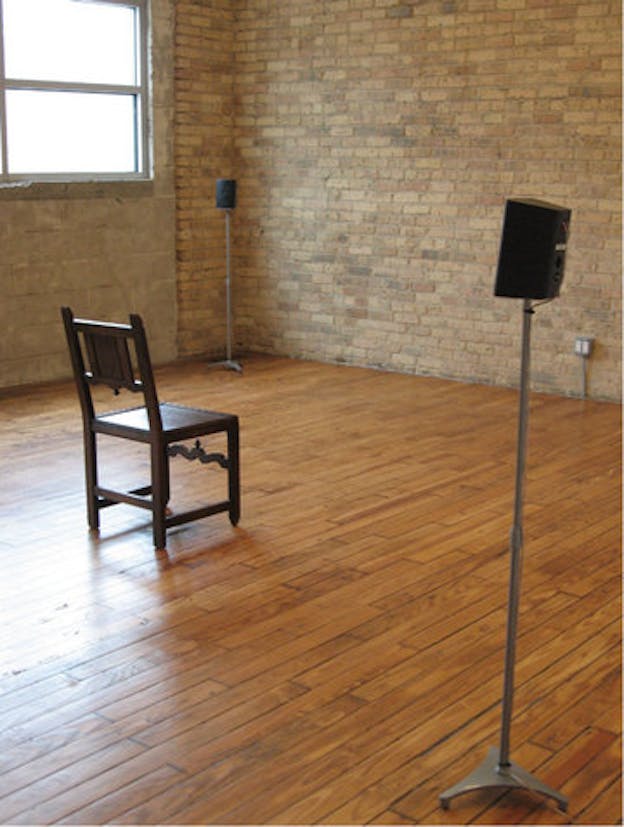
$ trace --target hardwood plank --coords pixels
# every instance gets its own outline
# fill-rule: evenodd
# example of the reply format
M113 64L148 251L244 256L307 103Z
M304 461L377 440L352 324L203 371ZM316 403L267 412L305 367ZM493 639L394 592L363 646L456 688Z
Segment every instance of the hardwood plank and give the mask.
M166 553L154 554L148 515L121 506L104 511L99 537L86 531L79 413L73 388L65 382L0 395L0 449L13 473L0 476L3 566L0 656L0 816L11 823L439 823L566 823L548 803L520 794L466 796L441 812L438 794L475 767L498 736L514 473L517 391L252 355L242 376L208 369L201 361L162 367L156 374L163 399L239 413L242 432L243 518L235 530L222 515L172 530ZM620 817L621 696L620 411L616 405L532 394L527 468L525 545L512 732L513 758L571 796L570 816L579 823L616 823ZM220 471L176 460L173 464L174 503L199 501L204 490L221 491ZM107 443L103 448L107 474L141 480L147 469L145 455Z
M550 720L544 729L533 736L533 741L554 750L561 748L573 738L575 733L583 729L599 723L601 729L607 729L617 734L621 722L613 717L609 718L610 727L603 726L607 721L604 710L612 716L615 710L621 706L621 672L618 663L621 653L618 646L576 676L572 688L565 693L571 699L566 703L562 699L562 686L555 693L551 693L550 700L558 710L557 722ZM583 683L590 687L588 693L583 693Z
M165 765L136 779L122 786L108 794L68 814L58 823L71 824L100 824L114 819L117 813L121 814L130 808L137 806L150 796L154 789L166 789L180 782L183 777L182 773L174 767Z
M620 778L614 781L594 799L594 801L580 813L579 818L584 823L593 825L604 824L616 824L621 823L622 819L621 815L616 815L622 813L622 787Z

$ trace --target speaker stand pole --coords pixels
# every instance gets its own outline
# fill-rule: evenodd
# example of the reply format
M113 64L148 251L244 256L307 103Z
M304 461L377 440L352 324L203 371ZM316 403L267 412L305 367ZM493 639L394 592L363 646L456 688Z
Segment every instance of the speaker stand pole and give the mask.
M232 358L232 318L231 295L231 255L230 232L230 219L231 209L228 208L224 210L225 214L226 240L226 278L225 283L226 291L226 359L223 361L212 363L214 367L221 366L228 370L242 373L242 366Z
M230 233L230 221L231 209L226 209L226 276L226 322L227 326L226 339L226 357L225 368L239 372L243 372L240 364L232 359L232 319L231 296L231 256Z
M537 793L554 800L562 811L567 811L568 801L566 797L548 786L510 760L510 732L513 700L515 655L522 561L523 532L522 521L527 432L529 409L530 339L533 310L530 299L524 299L520 393L514 513L514 520L510 538L510 552L511 558L505 659L500 741L500 748L491 747L483 763L463 780L448 789L440 795L440 803L443 809L448 809L451 799L462 794L482 789L523 789Z

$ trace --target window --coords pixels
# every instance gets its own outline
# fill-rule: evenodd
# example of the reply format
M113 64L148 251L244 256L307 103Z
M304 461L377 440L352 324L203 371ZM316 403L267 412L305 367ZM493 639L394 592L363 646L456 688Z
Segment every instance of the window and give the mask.
M0 182L18 182L22 180L75 180L144 178L149 176L147 39L146 0L0 0Z

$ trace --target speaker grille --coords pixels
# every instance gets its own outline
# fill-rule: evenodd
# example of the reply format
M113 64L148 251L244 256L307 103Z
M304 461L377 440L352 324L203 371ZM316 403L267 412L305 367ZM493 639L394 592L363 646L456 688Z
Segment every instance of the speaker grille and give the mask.
M509 199L506 204L495 288L495 296L541 299L558 297L563 278L565 259L571 212L566 208L535 199Z
M216 207L222 209L234 209L236 205L236 181L232 179L218 179L216 183Z

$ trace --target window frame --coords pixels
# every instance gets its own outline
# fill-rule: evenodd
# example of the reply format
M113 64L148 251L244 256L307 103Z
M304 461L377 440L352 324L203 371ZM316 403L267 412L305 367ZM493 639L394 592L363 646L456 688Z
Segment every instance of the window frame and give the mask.
M150 0L81 0L81 2L126 6L134 8L137 22L135 47L137 51L139 78L138 84L129 85L66 81L44 81L25 78L7 78L5 70L3 5L5 0L0 0L0 187L22 186L26 183L61 183L101 181L144 181L153 179L152 134L150 59ZM134 96L134 126L135 156L137 163L137 170L128 172L28 172L12 173L8 171L8 141L6 93L11 90L77 92L97 94L120 94Z

